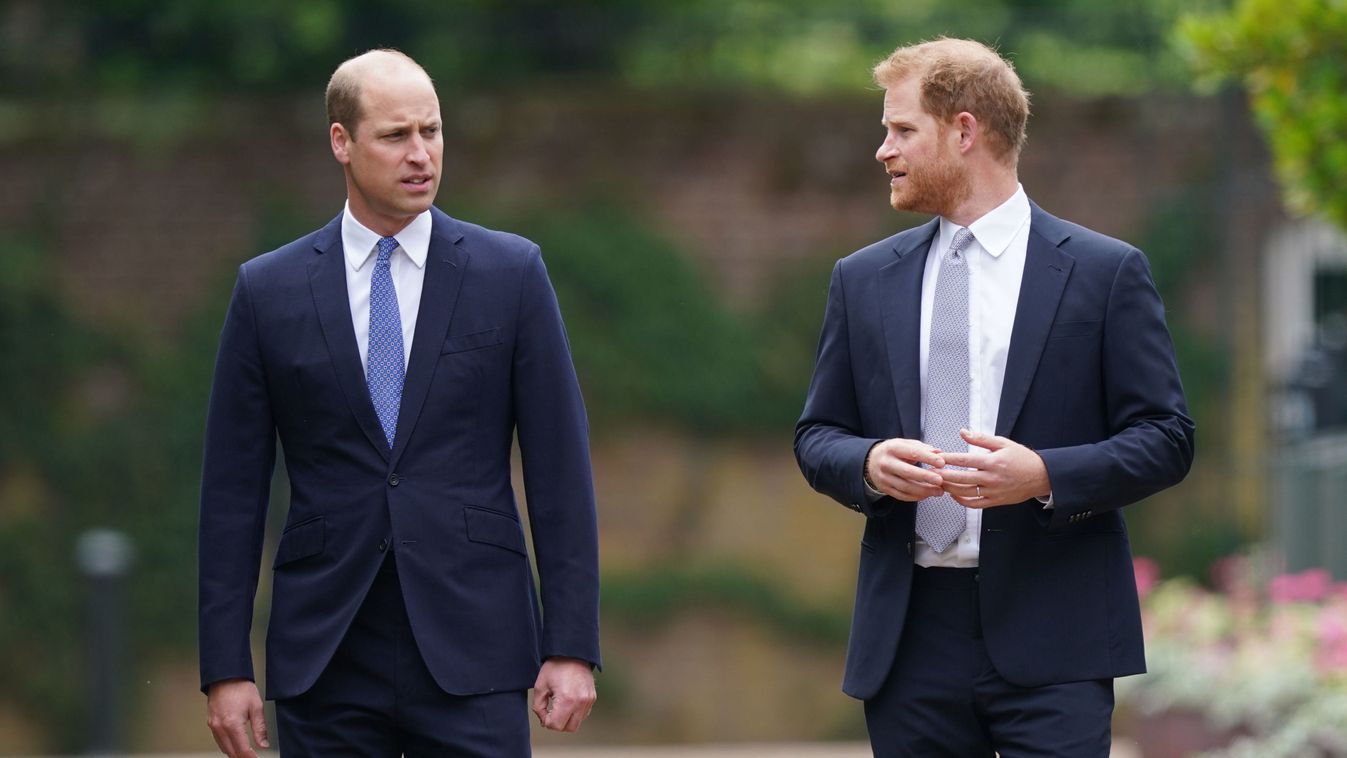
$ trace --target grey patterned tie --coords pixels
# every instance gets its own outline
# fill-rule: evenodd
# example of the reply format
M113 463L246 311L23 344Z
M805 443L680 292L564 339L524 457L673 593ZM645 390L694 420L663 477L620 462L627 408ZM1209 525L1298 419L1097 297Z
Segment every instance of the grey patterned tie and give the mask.
M942 451L965 452L968 444L959 436L960 429L968 426L970 405L969 312L969 276L965 250L975 239L967 228L960 228L948 248L938 274L931 317L923 430L923 441ZM966 509L947 494L919 501L916 517L916 532L936 553L942 553L966 528Z

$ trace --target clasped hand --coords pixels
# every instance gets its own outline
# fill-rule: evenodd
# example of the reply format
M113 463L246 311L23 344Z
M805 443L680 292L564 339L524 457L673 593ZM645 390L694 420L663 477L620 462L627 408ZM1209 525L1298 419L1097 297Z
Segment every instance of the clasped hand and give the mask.
M913 502L947 493L958 503L971 508L985 508L1019 503L1034 497L1048 498L1052 488L1042 458L1032 450L1007 438L963 429L960 433L971 449L967 452L941 451L921 441L901 438L888 439L876 444L870 452L866 475L877 490L896 499Z

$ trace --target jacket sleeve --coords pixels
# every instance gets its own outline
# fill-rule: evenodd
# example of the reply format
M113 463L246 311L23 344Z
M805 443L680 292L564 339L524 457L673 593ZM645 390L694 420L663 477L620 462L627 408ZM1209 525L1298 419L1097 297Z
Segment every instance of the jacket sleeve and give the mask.
M533 247L524 268L513 367L513 399L531 530L537 563L543 614L542 658L561 656L581 659L600 667L598 618L599 594L597 519L590 463L587 418L557 300L537 246Z
M886 515L898 502L888 496L872 501L867 494L863 477L864 460L870 448L881 440L863 435L849 342L847 313L841 261L833 269L814 371L801 417L796 425L794 451L803 475L813 488L853 510L872 516Z
M267 509L275 456L275 427L269 399L246 267L240 269L221 335L207 417L200 505L198 557L199 599L199 646L201 687L204 692L212 682L234 678L254 679L250 639L255 594L259 575Z
M1162 303L1144 256L1133 248L1124 255L1111 286L1105 314L1102 351L1105 409L1110 436L1100 442L1038 451L1048 471L1052 487L1054 508L1041 514L1054 528L1133 503L1183 480L1193 460L1195 425L1189 416Z

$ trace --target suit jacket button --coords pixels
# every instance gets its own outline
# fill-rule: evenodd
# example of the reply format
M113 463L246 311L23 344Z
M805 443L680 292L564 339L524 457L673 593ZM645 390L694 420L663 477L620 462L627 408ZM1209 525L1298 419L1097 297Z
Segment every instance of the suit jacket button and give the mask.
M378 543L378 548L379 552L384 552L388 549L389 545L389 539L385 538Z
M388 480L388 484L393 487L399 486L400 480L400 476L396 473L394 473L389 476Z

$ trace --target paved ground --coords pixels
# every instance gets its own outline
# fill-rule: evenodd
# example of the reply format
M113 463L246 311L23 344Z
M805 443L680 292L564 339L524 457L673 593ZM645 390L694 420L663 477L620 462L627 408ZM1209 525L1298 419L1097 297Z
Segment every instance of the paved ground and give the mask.
M693 745L673 747L603 747L585 746L570 748L539 748L534 751L535 758L842 758L870 758L871 753L867 745L860 743L779 743L771 744ZM1111 758L1141 758L1140 753L1129 744L1115 744ZM159 754L154 756L142 755L135 758L218 758L218 754L175 755ZM261 758L275 758L275 753L263 753Z
M673 747L626 747L606 748L592 747L535 749L535 758L653 758L871 758L872 754L867 743L848 743L788 744L769 744L704 745ZM1140 754L1131 744L1115 744L1110 758L1141 758Z
M535 750L535 758L650 758L871 758L872 754L867 745L859 743L783 744L704 745L671 747L614 747L610 748L588 747L539 749Z

